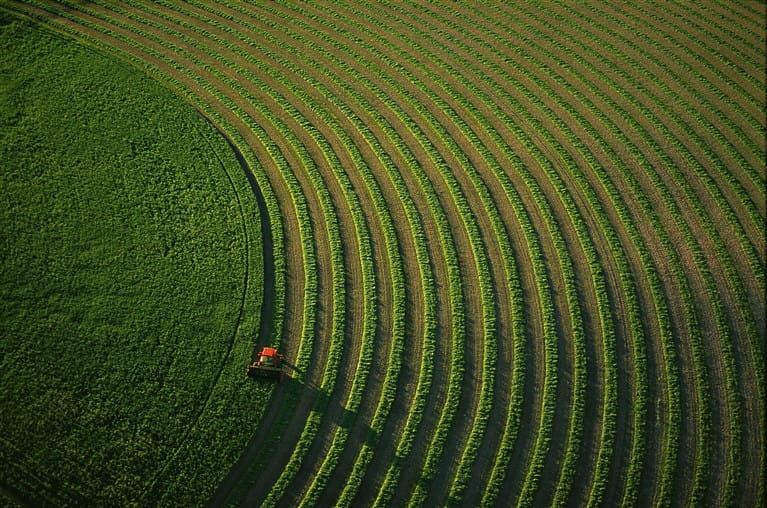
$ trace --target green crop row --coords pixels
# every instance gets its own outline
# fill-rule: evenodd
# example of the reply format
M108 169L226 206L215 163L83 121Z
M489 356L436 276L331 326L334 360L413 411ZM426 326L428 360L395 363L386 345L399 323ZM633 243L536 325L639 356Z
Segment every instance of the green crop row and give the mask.
M731 409L731 415L734 420L733 439L731 450L731 459L736 461L728 474L728 483L734 483L740 476L737 472L740 458L739 449L741 411L737 400L733 400L734 394L737 390L737 375L732 354L732 347L727 340L723 342L725 367L727 374L728 404ZM673 163L663 153L662 157L679 186L685 190L695 211L700 218L707 233L714 243L716 252L724 264L728 273L737 276L734 272L730 255L722 244L709 216L702 209L699 201L690 188L688 183ZM684 233L688 240L688 245L692 246L698 268L708 288L713 303L720 336L724 338L730 337L723 314L722 305L704 257L696 240L686 225L683 225ZM734 495L732 489L726 489L725 498ZM729 279L730 285L736 284L733 279ZM695 163L688 158L689 165ZM629 101L637 101L632 96ZM660 147L655 147L661 155ZM678 150L683 153L682 146Z
M463 347L463 311L458 309L461 300L455 289L460 289L460 273L457 264L457 258L454 245L447 243L444 247L448 254L445 258L450 262L449 269L451 284L451 302L453 302L453 324L454 338L453 349L457 351ZM452 419L460 392L462 368L460 355L454 355L451 371L451 379L448 391L448 399L445 405L449 408L447 413L442 413L441 424L437 427L444 430L442 440L446 434L446 415ZM408 161L411 170L419 169L415 174L423 189L428 192L427 197L430 207L437 218L443 216L438 199L427 177L420 169L420 165L411 153L404 153L408 146L400 139L394 142ZM446 217L442 217L439 225L443 236L447 236L449 232ZM391 104L391 99L377 89L377 93L387 104ZM392 136L397 132L392 130ZM400 111L399 115L404 115Z
M489 411L492 401L492 390L487 387L492 386L494 378L492 371L495 361L495 349L490 337L486 336L485 341L486 349L482 376L484 380L480 400L478 414L464 453L464 457L459 468L459 478L464 477L468 481L467 465L471 464L472 456L475 455L489 415ZM422 117L430 121L433 129L437 131L443 146L447 146L451 151L454 157L459 160L462 169L471 175L476 187L482 198L485 209L494 220L495 232L498 239L505 239L505 233L500 233L500 219L494 205L490 200L489 194L485 186L472 171L472 167L465 155L460 150L455 143L440 126L435 125L432 117L421 110ZM494 332L491 326L493 319L485 309L484 320L487 336ZM489 270L481 274L481 280L489 278ZM488 306L489 295L485 293L484 306ZM451 499L456 500L455 491L451 491ZM487 267L480 258L478 265ZM483 289L488 292L488 287ZM453 111L451 116L455 116Z
M723 9L737 16L737 21L741 26L750 25L753 29L744 28L751 36L757 40L757 47L762 47L761 42L764 38L763 31L763 25L764 11L755 10L749 3L733 3L720 0L716 0L715 3L719 4L719 10ZM742 9L743 12L738 13L737 9Z
M494 317L492 313L491 291L487 283L481 283L489 279L489 273L486 262L482 261L480 250L475 242L474 252L480 274L480 282L483 299L483 321L485 325L485 354L483 372L484 386L492 384L493 378L492 370L495 359L494 350L492 346L492 335L494 331ZM418 132L417 127L411 121L407 120L411 132L415 132L422 141L422 146L426 146L431 157L441 165L443 177L448 181L451 188L458 189L458 182L451 178L452 174L445 169L445 163L441 161L441 157L428 142L424 136ZM459 196L457 189L453 195L461 207L464 217L470 217L471 212L465 199ZM483 389L485 408L489 404L492 395ZM469 229L470 236L479 238L479 232L475 225ZM444 145L450 143L444 131L439 134ZM478 417L480 421L488 419L486 414L482 415L482 406ZM422 116L428 118L426 110L419 110ZM419 109L420 105L410 104ZM480 423L475 427L483 428ZM427 468L426 475L430 472ZM432 127L437 128L433 123Z
M624 294L631 300L630 305L635 309L634 314L635 318L632 321L632 332L635 349L637 357L642 364L640 371L643 371L644 360L645 356L642 350L643 348L641 342L642 333L641 324L636 318L636 310L635 295L626 279L630 277L628 273L625 258L619 261L620 265L624 265L621 270L624 283ZM552 121L558 124L558 130L568 134L569 140L576 146L587 161L591 161L590 164L592 171L597 171L600 175L603 185L608 185L607 174L601 166L594 161L592 155L588 152L580 141L570 132L568 128L549 111L547 114ZM610 185L613 189L608 192L612 197L612 204L615 209L621 212L623 224L630 229L633 242L646 253L646 247L642 246L642 241L633 224L631 217L627 215L625 207L621 206L622 200L617 194L614 186ZM638 482L638 463L634 460L642 454L632 455L632 464L631 485L635 486ZM635 415L635 422L638 424L644 416L644 407L642 406ZM636 435L633 446L638 451L643 450L644 446L643 441L637 441ZM613 250L616 254L620 252L620 248L614 237L612 239L608 238L611 244L615 246ZM590 198L593 209L598 209L598 201L594 197ZM548 87L546 90L548 97L556 98L558 96ZM644 401L645 396L641 391L637 391L634 395ZM651 261L643 255L645 267L651 266ZM617 168L623 165L613 157L613 162ZM563 106L574 116L575 112L572 107ZM580 120L581 125L588 128L588 124ZM509 33L517 35L517 37L524 37L511 31ZM529 56L529 52L525 52L525 56ZM595 139L599 139L599 135L595 135ZM662 300L655 300L662 304ZM590 132L594 133L593 127ZM541 82L537 80L540 87ZM640 374L643 378L645 374ZM611 231L610 236L614 235ZM606 232L609 229L604 228Z
M700 376L705 367L701 358L701 346L699 343L699 331L694 333L692 340L695 349L696 375ZM702 461L703 467L698 469L698 475L696 483L698 489L705 487L705 476L707 472L704 465L707 464L707 458L708 452L704 451L699 451L699 457ZM709 397L705 387L708 384L703 380L699 378L698 389L698 397L702 404L707 404ZM693 305L689 289L686 289L686 305L689 310ZM705 428L710 424L706 423L708 417L704 417L704 423L701 424L703 434L709 431ZM700 446L704 446L706 439L704 435ZM684 275L679 268L679 276L684 278ZM688 316L692 312L688 310ZM688 239L692 239L688 234ZM667 246L670 248L670 244Z
M461 101L462 96L461 95L454 92L453 93L453 97L460 101L458 102L463 102L462 105L464 109L468 108L469 107L465 102ZM585 364L581 361L580 365L576 365L576 372L581 369L581 375L585 375ZM608 319L606 315L605 309L607 308L606 303L603 299L602 303L602 307L601 307L603 312L602 317L605 321ZM427 50L421 47L416 48L418 49L419 53L423 53ZM412 13L410 13L406 16L411 19L416 19ZM430 79L431 78L435 80L438 80L439 78L433 75L430 75ZM451 73L451 76L455 71L452 69L448 68L447 71ZM444 89L450 93L450 89L444 85L443 84ZM592 260L592 268L595 267L595 261L593 257ZM575 405L579 404L577 394L576 396L576 400ZM467 62L464 62L465 65L471 65ZM576 345L578 342L578 340L576 336ZM576 383L576 390L578 389L578 385ZM609 346L607 349L608 351L610 350ZM578 326L577 321L575 326ZM611 353L607 352L608 356ZM578 354L578 356L581 356L582 352L581 354ZM575 441L574 439L570 442ZM435 13L431 14L435 15ZM579 389L582 390L582 388Z
M635 320L634 326L635 330L637 327L637 323ZM474 93L476 93L475 91Z
M431 154L433 158L439 157L436 153L432 151ZM488 309L487 303L486 305L485 303L484 309L487 309ZM488 298L486 295L485 300L486 303L488 300ZM486 330L490 330L490 328L486 326ZM485 311L486 317L487 315L487 310ZM476 247L475 249L474 248L475 252L477 251ZM487 372L487 369L484 371ZM477 233L473 233L471 234L475 234ZM483 278L487 278L485 277L487 276L483 277ZM463 214L466 215L466 214L467 213ZM450 184L453 185L455 184ZM479 265L482 266L484 265ZM482 273L481 276L482 277Z
M680 58L678 53L668 47L653 40L645 34L632 32L637 38L664 55L664 59L653 58L634 41L608 31L612 36L621 38L623 42L662 69L665 75L680 83L686 82L672 70L668 62L673 62L687 72L699 76L694 83L703 86L707 92L714 96L727 107L723 110L716 107L707 99L705 93L696 93L696 100L701 103L702 108L693 107L681 97L675 96L673 102L685 105L685 111L692 115L696 120L702 116L703 111L712 111L720 122L727 126L736 136L743 146L748 148L752 156L758 160L763 156L762 151L754 140L743 132L742 128L732 120L736 114L747 121L751 128L749 132L753 134L762 131L762 124L742 107L740 103L721 90L704 75L697 71L688 63ZM721 144L738 164L740 172L734 172L722 167L717 168L728 181L735 180L742 172L747 175L757 190L764 196L764 178L749 164L744 164L743 157L720 132L721 127L707 121L698 123L710 132ZM653 78L654 83L661 83L664 91L668 89L666 81ZM609 14L594 10L607 19L615 20ZM729 184L735 186L735 181ZM759 218L756 223L762 223Z
M757 67L762 65L762 36L744 26L749 19L741 17L733 17L729 14L738 15L728 8L726 13L716 9L713 5L702 5L696 11L696 18L688 18L685 22L696 30L706 33L706 26L726 36L724 37L711 33L709 40L715 41L718 47L730 47L746 62ZM674 13L680 20L683 16L684 8L675 0L669 4L669 11ZM738 29L732 30L721 24L720 20L730 26ZM756 41L748 40L746 34L751 36ZM739 49L738 45L747 49ZM702 20L703 24L695 23ZM750 56L745 53L752 52Z
M672 23L667 19L660 16L653 10L646 10L639 6L634 7L643 12L644 17L651 19L656 31L661 34L666 43L670 44L689 56L691 60L700 63L709 71L731 87L735 93L733 95L744 99L758 111L763 107L757 95L750 93L733 79L735 75L752 86L757 90L762 90L764 86L756 76L742 68L735 62L729 59L720 52L717 45L704 43L697 34L692 34L676 23ZM706 54L714 56L720 63L715 65L707 60ZM692 44L681 43L677 39L681 35ZM692 50L694 45L701 49L700 54ZM668 24L670 32L664 29Z
M758 160L763 156L762 150L752 137L748 136L733 118L737 115L746 120L752 128L748 131L753 135L760 127L760 123L736 101L713 84L702 74L699 79L694 80L693 84L702 86L710 94L716 97L726 108L718 108L708 100L705 93L696 93L696 101L700 103L700 107L694 107L677 95L673 96L674 102L684 106L686 112L692 116L700 126L704 127L732 157L739 170L735 172L728 168L722 176L730 180L736 180L742 171L750 180L763 199L764 195L764 183L763 176L759 174L753 166L745 162L744 157L722 134L721 130L723 125L734 133L741 146L748 149L751 156ZM664 75L679 83L686 82L670 67L668 62L673 62L687 72L696 73L696 71L676 53L664 45L655 43L643 34L637 34L639 39L663 54L663 59L654 58L654 63L663 70ZM633 41L622 38L631 48L648 58L647 51ZM716 123L701 120L704 112L710 112L716 116ZM666 81L654 80L655 83L662 83L664 92L668 87ZM737 193L735 182L729 183Z
M411 167L417 167L418 163L417 162L412 155L413 154L409 154L405 157L409 160ZM455 281L461 280L454 276L457 275L453 270L451 273L451 278ZM351 499L350 494L353 493L347 490L345 493L346 499ZM460 317L460 315L456 315L455 310L453 313L454 317ZM399 147L401 151L405 146L403 145ZM451 287L455 288L455 283L454 281ZM454 294L453 299L455 301L457 301ZM397 144L403 144L400 140ZM433 201L431 204L432 208L434 206ZM443 225L443 235L445 230ZM419 382L419 387L422 386Z
M736 31L731 30L719 24L718 19L732 26L738 25L746 20L733 18L722 12L711 13L711 16L707 15L712 6L701 5L696 11L696 19L686 19L685 22L694 29L706 35L707 40L714 41L719 48L729 48L746 62L754 66L759 66L763 65L761 54L762 49L761 44L756 45ZM667 5L667 9L680 19L683 17L684 7L680 6L678 2L671 2ZM744 51L738 48L736 42L750 50L754 55L750 56ZM722 37L713 32L708 31L705 27L711 27L726 36ZM751 37L760 40L760 36L750 32Z
M411 81L413 81L413 78L409 76L408 79ZM572 302L573 300L571 299L570 301ZM548 352L551 353L551 351ZM550 398L549 400L551 400Z
M669 113L669 117L685 135L683 139L689 139L709 158L705 163L697 160L688 149L681 150L681 154L693 172L704 185L735 232L748 258L754 275L764 288L764 277L763 268L756 250L732 208L708 173L709 168L716 168L722 176L727 177L727 182L741 202L742 208L746 211L757 229L764 220L748 194L724 163L716 154L708 143L703 140L695 129L678 116ZM739 168L748 171L750 166L731 144L727 142L715 126L701 117L701 114L656 75L645 72L643 74L657 87L684 108L685 112L696 120L727 148ZM651 102L661 106L665 103L648 87L643 86L626 73L619 74L649 98ZM660 129L665 140L674 135L648 108L641 108L649 120ZM608 41L603 39L602 44L621 55L630 66L638 68L640 63L626 55ZM615 35L641 55L649 58L641 48L632 41ZM660 64L668 76L674 76L670 69L661 62ZM752 179L756 182L761 179L752 169ZM602 34L612 32L602 27ZM701 198L691 198L695 202Z
M636 495L636 490L639 479L639 468L642 466L636 461L636 457L632 455L631 469L629 473L631 480L630 484L627 488L626 498L634 500ZM635 240L635 244L640 237L633 224L630 216L623 209L622 213L622 220L625 226L632 230L631 235ZM614 188L609 192L613 196L612 203L616 210L622 210L620 205L622 201ZM599 139L599 135L582 120L584 119L579 119L579 123L589 131L595 139ZM646 248L642 246L642 256L644 259L646 268L652 266L652 262L647 255ZM565 103L559 103L574 117L578 119L577 113L572 106ZM606 172L597 165L592 162L592 168L596 170L601 170L602 175L601 178L603 182L608 181ZM613 151L612 156L614 167L622 167L622 164L618 161ZM549 97L555 96L552 90L548 88ZM652 270L654 278L658 277L653 266ZM642 420L636 420L640 415L636 413L635 420L637 424ZM593 105L590 105L590 109L594 111ZM573 143L578 140L570 138ZM635 323L633 328L637 329L637 323ZM561 130L564 131L564 126L560 126ZM625 294L632 295L628 290ZM583 102L582 97L576 97ZM688 316L692 315L688 309ZM707 443L707 438L702 441ZM580 143L573 145L577 147ZM561 83L561 78L557 81ZM572 92L580 95L580 93ZM700 364L698 371L700 372Z
M724 200L707 175L702 175L699 165L688 159L690 163L699 168L696 173L705 183L710 192L716 194L715 198L721 209L730 211L726 215L729 222L738 230L738 237L745 250L754 275L763 290L765 283L763 265L759 259L758 253L753 249L747 249L744 245L750 245L750 241L746 237L737 217L733 213L731 207L727 206ZM736 274L731 256L724 248L722 243L716 240L717 254L723 261L730 281L737 281L740 277ZM739 170L748 171L757 186L764 194L764 185L761 178L742 156L731 154ZM699 112L687 104L685 110L688 114L709 130L716 139L726 146L721 138L721 133L715 134L716 129L714 125L700 117ZM740 308L744 310L749 308L748 298L742 284L731 283L731 288L737 297ZM702 140L695 133L694 137L698 145L721 171L725 170L723 162L716 157ZM756 366L763 372L762 346L759 340L754 340L752 346L755 351L752 355ZM757 337L753 313L745 313L744 316L750 337ZM732 182L732 170L728 182L744 204L749 197L743 189ZM755 224L761 224L763 219L753 207L745 207ZM671 94L667 86L655 76L651 78L659 88ZM662 62L661 64L666 72L673 76L670 70ZM707 227L711 227L710 220L706 220ZM632 41L624 41L628 44L634 45ZM762 394L765 389L761 386ZM690 189L686 185L684 189ZM657 103L658 98L654 97ZM712 237L717 238L718 234ZM637 48L638 52L642 48ZM687 181L683 179L679 181Z
M652 275L654 279L655 275L655 274L653 273ZM656 302L659 301L656 296ZM657 281L656 282L657 284Z
M505 233L496 206L492 203L487 189L477 173L470 164L466 155L461 153L453 140L443 140L443 144L449 147L457 159L461 161L463 170L470 175L486 209L494 222L494 231L500 243L506 243L508 239ZM465 453L450 494L450 502L456 502L460 500L461 492L467 486L469 469L473 459L482 434L473 432L466 449L472 453ZM453 109L421 83L421 87L430 97L451 119L455 125L459 126L466 137L487 158L489 153L479 141L476 135L463 120L459 118ZM509 261L511 249L508 243L503 250L505 254L505 262ZM421 54L425 54L433 58L425 49L419 46L414 47ZM418 83L417 78L408 74L407 78L410 82ZM485 413L489 412L489 404L484 407ZM584 374L582 370L577 378L582 379ZM430 75L430 79L438 79L434 76ZM492 162L497 167L497 160ZM400 55L407 59L407 55ZM429 114L424 117L429 118Z

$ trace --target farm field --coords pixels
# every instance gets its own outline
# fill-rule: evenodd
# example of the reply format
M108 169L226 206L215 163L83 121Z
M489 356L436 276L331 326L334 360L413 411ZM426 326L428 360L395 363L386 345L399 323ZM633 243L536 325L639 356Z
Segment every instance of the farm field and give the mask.
M765 501L765 342L766 95L765 4L754 2L565 2L486 4L416 2L50 1L0 0L3 200L2 228L0 492L21 505L400 506L762 506ZM291 380L278 384L247 379L243 372L257 346L273 345L286 355ZM114 224L132 224L118 235Z
M215 489L221 470L230 466L258 424L259 409L269 398L271 387L242 384L242 355L251 355L263 290L260 228L244 225L244 217L259 222L249 183L224 138L189 106L153 80L125 64L0 14L0 136L1 245L0 298L0 398L0 488L4 494L16 492L33 505L73 505L108 504L117 500L159 499L188 489L186 482L194 482L194 496L203 488ZM251 195L251 200L238 204L239 195Z

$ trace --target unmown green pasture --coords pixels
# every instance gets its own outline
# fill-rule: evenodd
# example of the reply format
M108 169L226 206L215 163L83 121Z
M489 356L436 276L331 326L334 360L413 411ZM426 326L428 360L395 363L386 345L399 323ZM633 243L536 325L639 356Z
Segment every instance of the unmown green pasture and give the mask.
M0 13L0 345L0 490L36 505L101 505L129 500L153 505L171 497L177 502L209 495L248 440L272 388L267 384L243 383L244 362L254 347L263 287L261 239L258 211L246 176L224 138L197 112L164 87L123 62Z

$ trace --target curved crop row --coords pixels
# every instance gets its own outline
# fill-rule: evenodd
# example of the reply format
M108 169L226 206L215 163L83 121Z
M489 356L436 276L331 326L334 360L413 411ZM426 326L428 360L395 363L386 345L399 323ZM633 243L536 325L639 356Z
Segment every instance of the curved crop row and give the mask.
M442 108L461 130L468 139L475 140L475 147L481 147L481 144L476 144L476 136L463 121L459 119L453 110L445 103L434 95L433 92L427 91L427 94ZM452 493L451 499L455 502L456 493L461 491L459 489L464 488L466 479L465 478L456 478ZM411 77L410 76L409 81L415 81L415 78ZM420 51L425 51L424 48L416 48ZM475 186L477 181L475 180ZM581 371L581 377L583 374Z
M305 126L325 154L336 176L340 181L346 200L352 207L352 213L356 226L356 235L362 244L359 255L363 265L364 309L364 319L362 343L363 350L359 360L360 367L355 374L359 379L365 379L369 371L372 354L373 341L375 330L375 319L366 316L372 313L375 303L375 287L372 263L372 253L367 229L358 200L345 173L341 169L338 160L330 147L311 126ZM359 403L361 395L358 388L354 397L346 402L347 411L355 412ZM306 429L297 445L297 449L306 448L306 443L315 438ZM295 454L286 468L287 475L298 469L290 464L298 464L303 462L303 457ZM254 83L261 81L249 72L232 64L235 71L240 75L247 76ZM289 105L283 102L283 107L300 123L304 123L298 112ZM310 418L310 423L318 422L317 418L312 419L315 414L323 414L325 408L320 407ZM278 481L276 486L287 485L290 480ZM332 372L338 367L331 364L327 369ZM279 495L279 489L273 489L274 499ZM260 88L268 90L268 85L260 82ZM334 442L331 452L338 449L338 445ZM265 502L270 502L268 497Z

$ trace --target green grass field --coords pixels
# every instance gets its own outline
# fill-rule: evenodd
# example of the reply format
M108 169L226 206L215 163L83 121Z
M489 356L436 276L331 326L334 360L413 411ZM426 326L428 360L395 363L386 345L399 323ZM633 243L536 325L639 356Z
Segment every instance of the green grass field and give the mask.
M262 287L260 241L257 210L243 172L225 140L200 115L166 89L124 63L3 16L0 24L0 284L0 483L27 494L33 501L73 504L99 504L118 499L157 499L150 489L157 480L163 491L191 492L193 498L215 485L245 443L243 438L256 423L270 389L267 385L243 384L242 353L254 348Z

